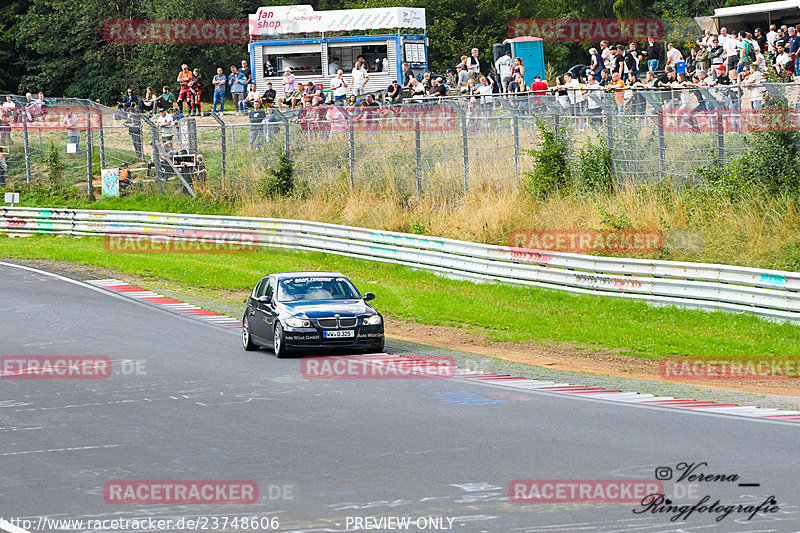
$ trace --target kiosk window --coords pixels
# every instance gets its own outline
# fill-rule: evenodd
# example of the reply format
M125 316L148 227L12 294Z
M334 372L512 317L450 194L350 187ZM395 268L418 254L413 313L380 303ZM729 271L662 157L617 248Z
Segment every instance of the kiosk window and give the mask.
M265 76L282 76L284 71L288 66L296 76L314 75L318 76L323 73L322 66L322 58L321 53L307 52L309 53L283 54L274 55L272 54L265 54L264 59ZM270 69L272 73L269 75Z
M384 61L388 56L387 45L382 44L378 45L364 45L352 46L330 45L328 48L328 58L331 63L335 57L339 59L340 68L346 73L350 73L354 67L354 65L359 56L363 56L369 71L374 72L382 70ZM380 60L377 64L381 70L376 69L376 60Z

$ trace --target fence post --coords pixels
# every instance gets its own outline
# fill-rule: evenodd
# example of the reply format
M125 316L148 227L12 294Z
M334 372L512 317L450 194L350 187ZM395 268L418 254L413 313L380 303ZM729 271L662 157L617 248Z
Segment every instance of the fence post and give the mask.
M724 161L725 155L724 128L723 115L721 110L718 107L716 111L717 141L717 146L718 156L720 161Z
M415 171L417 192L418 196L422 196L422 173L421 150L421 136L419 120L415 120Z
M227 175L227 149L226 126L224 121L220 118L218 114L213 112L209 114L220 126L221 140L221 172L223 189L228 188L226 187Z
M91 125L91 117L88 111L86 113L86 141L87 147L86 151L87 169L87 194L89 199L94 199L93 184L92 162L93 154L93 137Z
M99 120L99 128L98 135L99 143L100 159L100 163L101 169L106 167L105 153L104 146L104 130L102 118L102 112L98 112ZM139 128L140 134L139 145L141 145L141 121ZM136 149L136 146L133 147Z
M157 125L144 115L142 118L151 129L152 145L152 151L151 162L154 168L156 182L159 194L163 194L163 189L161 167L160 161L159 138L159 130Z
M554 134L557 138L558 137L560 133L560 115L559 113L555 113L553 117L554 121Z
M614 126L613 121L615 116L610 113L606 113L606 124L607 146L608 150L611 151L614 149Z
M658 151L659 165L659 171L662 178L666 176L666 148L664 130L664 112L659 112L657 116Z
M468 133L467 118L466 113L461 115L461 127L463 154L464 191L465 193L468 192L469 184L469 148Z
M29 185L32 180L29 139L29 135L27 123L27 114L23 111L19 113L22 119L23 127L24 151L25 156L26 176L26 181Z
M354 131L352 118L346 111L345 114L348 124L348 133L349 155L348 159L349 161L349 176L352 188L355 189L355 182L354 178L355 166L355 152Z
M513 183L516 184L519 173L520 140L519 131L519 111L515 108L512 112L512 124L514 148L514 170Z

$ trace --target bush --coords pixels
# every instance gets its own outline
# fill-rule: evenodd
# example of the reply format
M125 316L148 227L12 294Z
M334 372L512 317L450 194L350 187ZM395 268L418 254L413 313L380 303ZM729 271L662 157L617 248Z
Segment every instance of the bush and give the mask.
M570 190L572 183L571 176L567 160L567 152L565 140L556 135L555 131L548 129L543 121L537 119L536 123L539 129L542 138L539 150L528 150L524 152L534 158L533 170L525 172L525 178L523 182L523 187L533 197L539 199L544 198L555 192Z
M279 156L277 166L267 169L267 175L262 178L259 184L259 190L262 196L269 198L289 196L295 190L294 177L294 167L286 152L281 152Z
M596 145L589 141L586 147L580 150L579 155L579 166L578 171L580 188L588 192L594 192L609 193L614 190L614 180L612 156L603 139Z
M54 189L61 187L63 180L63 164L61 163L57 148L52 140L50 140L50 147L46 159L48 171L47 180L49 186Z

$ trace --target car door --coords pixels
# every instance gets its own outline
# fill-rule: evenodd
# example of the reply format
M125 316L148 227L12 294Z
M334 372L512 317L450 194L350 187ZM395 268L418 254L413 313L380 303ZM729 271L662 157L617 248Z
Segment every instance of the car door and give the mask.
M248 298L246 314L247 314L251 337L252 335L261 339L265 339L265 334L266 328L263 327L263 312L259 307L263 308L263 304L259 304L258 298L265 294L269 278L265 277L258 283Z
M269 342L271 346L274 339L274 322L277 317L277 312L275 299L276 297L276 278L269 278L265 288L264 295L270 298L270 303L259 303L256 314L260 316L260 322L263 329L263 334L262 338Z

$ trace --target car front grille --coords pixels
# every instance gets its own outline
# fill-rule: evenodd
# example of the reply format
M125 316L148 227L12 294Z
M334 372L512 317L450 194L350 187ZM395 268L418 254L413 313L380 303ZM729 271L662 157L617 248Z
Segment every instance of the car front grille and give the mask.
M329 329L336 328L347 328L354 327L357 323L357 318L322 318L317 320L320 327Z

